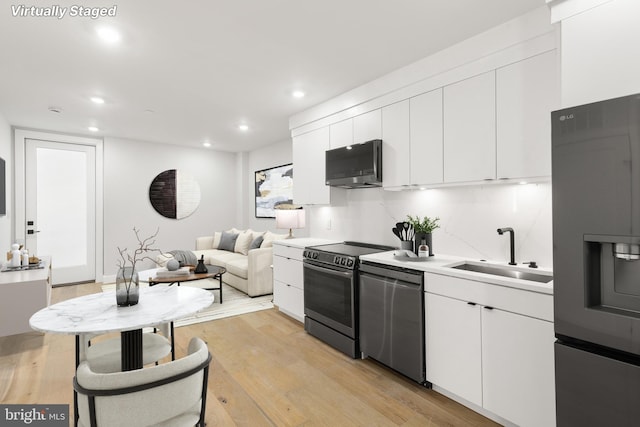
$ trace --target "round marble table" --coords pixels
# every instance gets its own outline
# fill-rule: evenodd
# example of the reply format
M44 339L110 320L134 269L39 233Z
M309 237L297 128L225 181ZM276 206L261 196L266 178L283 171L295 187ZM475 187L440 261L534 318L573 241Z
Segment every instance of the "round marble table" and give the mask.
M142 368L142 328L165 324L200 311L213 303L214 295L206 290L191 287L163 286L157 286L146 288L140 288L140 301L136 306L120 307L116 304L115 290L78 297L54 304L35 313L30 319L29 324L35 330L43 332L76 335L76 343L83 342L78 351L77 357L81 358L86 350L84 337L113 332L121 332L122 340L122 370L128 370Z

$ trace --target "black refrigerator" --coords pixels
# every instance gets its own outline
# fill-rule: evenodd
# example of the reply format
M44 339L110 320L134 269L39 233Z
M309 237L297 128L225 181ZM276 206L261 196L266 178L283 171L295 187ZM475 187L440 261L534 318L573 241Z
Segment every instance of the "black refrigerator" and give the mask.
M636 94L552 112L552 163L554 302L555 330L556 412L557 426L640 426L640 94Z

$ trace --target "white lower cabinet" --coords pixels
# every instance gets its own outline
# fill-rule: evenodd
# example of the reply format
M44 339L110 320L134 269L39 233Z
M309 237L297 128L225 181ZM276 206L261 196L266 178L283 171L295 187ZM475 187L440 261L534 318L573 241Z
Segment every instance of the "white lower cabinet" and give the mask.
M303 248L274 244L273 247L273 268L274 288L273 292L274 300L274 304L277 305L280 311L302 322L304 321L303 262Z
M492 412L521 426L555 426L554 381L554 354L553 350L554 334L553 323L496 309L490 310L482 308L482 351L483 407Z
M427 380L477 405L482 407L481 327L480 314L480 307L455 299L433 294L425 294L426 334L426 370Z
M425 278L425 288L426 378L433 384L503 419L522 427L531 426L540 427L555 426L554 343L554 328L550 319L552 311L552 296L436 274L426 273ZM528 307L524 314L517 313L520 307Z

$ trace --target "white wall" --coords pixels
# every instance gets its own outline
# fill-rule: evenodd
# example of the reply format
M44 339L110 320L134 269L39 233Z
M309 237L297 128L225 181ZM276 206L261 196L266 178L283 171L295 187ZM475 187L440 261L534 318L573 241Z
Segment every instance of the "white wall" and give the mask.
M12 222L13 200L13 152L12 131L10 126L2 114L0 114L0 158L5 160L5 174L6 208L7 214L0 217L0 257L4 257L5 252L9 250L12 243ZM5 258L0 258L1 261Z
M152 234L159 228L157 246L163 250L186 249L194 248L196 236L212 235L214 231L237 226L237 201L239 196L236 185L236 153L231 153L113 138L104 138L104 271L106 276L116 274L117 246L133 248L136 243L133 227L140 228L142 238ZM201 191L201 204L191 216L180 220L168 219L157 213L149 202L148 193L150 184L157 174L168 169L175 169L189 173L198 181ZM147 262L143 266L152 266Z
M345 190L332 187L331 206L309 208L311 212L310 232L313 237L322 237L382 244L398 247L399 241L390 230L396 223L406 219L406 215L439 217L441 228L435 230L433 236L434 253L500 261L509 260L509 237L497 235L497 227L511 227L515 229L516 251L516 262L536 261L542 266L550 267L552 262L551 219L551 183L526 184L512 184L457 187L418 191L391 192L380 189Z
M285 231L275 229L275 219L255 218L255 191L254 172L260 170L292 163L292 139L288 139L253 151L249 153L247 174L250 178L245 189L245 198L248 202L248 207L245 213L244 220L245 227L260 231L269 230L273 232L282 234ZM304 237L309 235L308 227L305 229L294 232L297 237ZM295 186L295 164L293 181Z
M563 20L561 26L561 68L562 106L567 107L632 94L640 92L640 55L638 55L638 43L640 39L640 2L636 0L614 0Z

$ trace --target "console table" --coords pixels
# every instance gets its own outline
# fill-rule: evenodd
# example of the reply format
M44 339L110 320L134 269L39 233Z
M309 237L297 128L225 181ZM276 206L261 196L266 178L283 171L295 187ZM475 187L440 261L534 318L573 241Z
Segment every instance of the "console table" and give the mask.
M51 270L51 257L41 257L43 268L24 270L0 272L0 336L5 336L28 332L32 331L29 322L30 317L39 310L46 307L50 304L51 286L50 282Z

